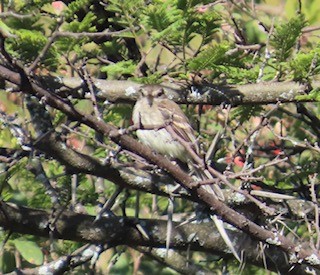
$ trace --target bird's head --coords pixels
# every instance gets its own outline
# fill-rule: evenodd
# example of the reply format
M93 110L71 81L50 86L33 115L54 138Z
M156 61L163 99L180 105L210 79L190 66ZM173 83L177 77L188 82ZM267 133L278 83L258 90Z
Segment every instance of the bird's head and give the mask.
M152 106L155 99L161 99L166 97L164 91L164 90L161 86L157 85L144 85L146 86L142 86L139 91L140 95L140 98L146 98L149 105Z

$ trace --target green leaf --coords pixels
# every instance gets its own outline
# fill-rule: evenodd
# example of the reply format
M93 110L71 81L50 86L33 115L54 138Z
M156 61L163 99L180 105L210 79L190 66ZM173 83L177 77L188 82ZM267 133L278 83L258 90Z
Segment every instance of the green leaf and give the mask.
M291 19L287 22L280 25L275 28L275 31L270 40L270 44L274 47L275 51L275 56L278 61L281 62L285 61L291 54L293 49L296 44L297 40L301 34L302 28L306 26L306 21L303 15L298 16Z
M1 256L0 254L0 271L4 273L8 273L14 271L14 270L16 267L15 259L14 254L10 251L3 251Z
M119 75L132 75L134 72L136 68L136 65L133 60L130 60L126 61L121 61L117 63L110 65L102 67L101 70L102 72L106 72L108 74L108 78L114 79L115 78Z
M97 16L92 12L88 12L85 16L81 21L75 20L73 21L69 24L64 25L64 29L68 31L75 32L95 32L96 30L96 25L95 27L94 22L97 18Z
M293 72L294 80L299 81L306 80L310 77L319 73L320 69L320 47L317 47L317 48L307 53L301 53L303 52L298 53L290 63L290 67Z
M9 52L11 52L14 57L21 59L26 63L33 62L35 58L39 55L39 53L47 43L47 37L40 31L24 29L18 29L14 32L16 36L15 38L8 38L6 41L8 48ZM44 64L48 66L48 68L55 69L57 64L57 59L60 55L57 55L56 48L52 45L47 52L42 62Z
M311 100L315 101L320 102L320 89L318 88L319 89L315 89L311 91L308 95L300 95L296 96L296 100L305 101L311 101Z
M225 43L224 44L220 44L209 48L200 53L197 57L191 59L188 65L189 69L196 71L199 71L205 69L216 69L218 65L224 64L224 61L226 61L225 53L229 50L229 45Z
M245 106L240 106L232 110L231 117L233 119L237 119L242 124L250 119L250 117L260 115L263 109L260 105L243 105Z
M71 1L71 2L68 6L67 10L65 12L65 17L68 18L72 17L76 13L80 10L87 6L90 2L90 0L73 0L75 1Z
M13 36L12 29L8 26L1 20L0 21L0 33L1 33L3 37L11 37Z
M160 4L156 2L153 4L148 6L143 14L145 15L143 21L147 28L153 31L152 39L155 41L166 41L175 45L182 43L183 30L186 24L185 19L181 10L174 6L168 0L168 2Z
M41 250L37 244L35 242L26 240L21 238L13 241L16 248L20 253L23 258L31 264L40 265L43 263L43 254Z

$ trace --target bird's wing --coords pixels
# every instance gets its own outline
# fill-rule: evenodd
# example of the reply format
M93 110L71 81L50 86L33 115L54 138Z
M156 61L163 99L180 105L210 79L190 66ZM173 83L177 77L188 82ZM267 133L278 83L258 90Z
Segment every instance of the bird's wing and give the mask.
M198 153L198 145L197 140L194 134L194 132L187 117L176 103L168 99L164 99L159 102L159 109L161 112L164 118L164 120L169 122L172 128L177 135L181 138L187 142L189 142L193 149Z

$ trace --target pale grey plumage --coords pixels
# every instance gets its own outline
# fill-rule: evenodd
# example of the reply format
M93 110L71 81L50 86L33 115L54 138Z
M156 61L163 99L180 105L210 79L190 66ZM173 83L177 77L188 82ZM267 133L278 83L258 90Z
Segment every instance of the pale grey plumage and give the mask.
M147 85L140 88L140 96L134 107L132 117L134 124L139 126L140 129L137 130L137 135L140 141L159 153L167 156L172 159L178 159L183 162L188 164L190 170L197 178L197 180L211 179L213 178L209 171L205 169L200 169L194 164L194 160L192 154L199 155L199 147L193 130L188 119L180 108L178 104L166 97L162 88L155 85ZM215 185L211 186L205 185L203 187L212 194L218 196L222 201L224 198L219 186ZM213 192L212 188L216 189Z
M191 148L196 151L198 150L196 139L188 119L177 104L173 101L167 98L163 93L163 89L153 85L140 88L141 95L134 107L132 117L134 124L139 125L143 129L137 130L137 135L140 141L151 147L156 151L171 158L178 159L186 163L189 158L189 155L184 145L181 144L178 139L180 138L189 143ZM176 136L172 136L164 127L170 127Z
M165 96L163 89L158 86L147 85L141 88L140 91L141 94L134 107L133 112L132 119L135 125L140 127L136 132L140 141L159 153L167 156L172 159L177 159L188 164L190 171L195 174L196 180L213 179L211 173L206 169L199 169L194 163L193 153L199 154L199 148L192 128L187 117L176 103ZM223 222L214 214L213 219L222 237L237 259L239 259L236 251L223 226ZM203 188L208 192L220 200L224 200L224 196L219 186L215 184L213 185L204 185L198 188ZM168 231L166 245L168 252L171 236L171 228L172 220L168 222Z

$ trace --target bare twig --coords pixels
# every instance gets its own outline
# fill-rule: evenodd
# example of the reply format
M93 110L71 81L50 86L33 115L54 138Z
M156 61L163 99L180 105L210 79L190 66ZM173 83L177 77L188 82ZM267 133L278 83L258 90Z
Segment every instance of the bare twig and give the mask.
M320 244L320 237L319 218L319 210L318 201L316 193L316 189L317 179L318 174L313 174L315 175L310 176L310 191L311 197L314 207L315 217L313 227L315 229L316 233L316 242L315 247L318 251L319 250Z
M30 18L36 16L33 14L19 14L12 11L7 11L9 12L1 12L0 14L0 18L6 18L11 17L19 19L23 19Z

